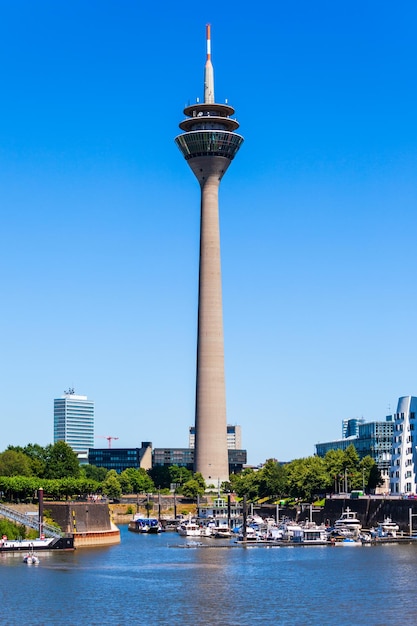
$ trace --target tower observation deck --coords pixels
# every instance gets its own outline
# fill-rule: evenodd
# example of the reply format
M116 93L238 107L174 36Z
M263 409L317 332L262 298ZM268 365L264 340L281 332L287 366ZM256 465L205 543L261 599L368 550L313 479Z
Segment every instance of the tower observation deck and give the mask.
M174 139L201 186L200 259L198 317L196 396L195 421L195 471L202 474L208 485L229 480L228 461L223 329L218 194L220 181L243 142L243 137L235 132L240 125L233 117L234 109L227 104L216 104L214 97L214 79L211 55L210 25L207 25L206 35L207 51L204 80L204 102L198 102L184 109L185 119L178 125L184 133Z

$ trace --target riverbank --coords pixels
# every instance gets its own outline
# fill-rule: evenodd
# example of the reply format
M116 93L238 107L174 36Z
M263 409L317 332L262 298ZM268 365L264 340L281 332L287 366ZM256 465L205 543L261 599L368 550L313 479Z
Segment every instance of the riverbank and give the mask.
M80 502L57 502L45 501L44 506L44 522L53 522L65 534L73 538L73 544L75 548L104 546L120 543L120 530L112 518L110 508L108 503L92 501ZM11 504L10 508L22 514L32 517L38 513L37 505L23 504Z

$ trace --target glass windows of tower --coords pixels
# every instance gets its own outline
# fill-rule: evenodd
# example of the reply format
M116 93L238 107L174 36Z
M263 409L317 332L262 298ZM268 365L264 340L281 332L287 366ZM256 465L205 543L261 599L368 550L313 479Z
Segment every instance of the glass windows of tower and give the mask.
M207 154L224 156L232 160L243 140L242 136L229 132L217 132L195 131L177 137L176 140L186 159L196 156L206 156Z

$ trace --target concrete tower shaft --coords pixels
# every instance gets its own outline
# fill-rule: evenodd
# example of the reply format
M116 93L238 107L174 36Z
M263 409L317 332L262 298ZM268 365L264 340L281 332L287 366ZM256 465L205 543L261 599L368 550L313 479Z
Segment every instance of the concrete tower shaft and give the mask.
M243 141L243 137L234 132L239 126L238 122L230 116L234 114L234 109L227 104L215 104L214 99L214 83L211 56L210 27L207 31L207 55L204 86L204 102L185 107L184 114L188 117L180 123L180 128L185 132L177 137L175 141L200 184L201 194L200 257L197 356L195 434L195 471L200 472L208 485L229 480L228 460L223 327L218 193L221 180Z

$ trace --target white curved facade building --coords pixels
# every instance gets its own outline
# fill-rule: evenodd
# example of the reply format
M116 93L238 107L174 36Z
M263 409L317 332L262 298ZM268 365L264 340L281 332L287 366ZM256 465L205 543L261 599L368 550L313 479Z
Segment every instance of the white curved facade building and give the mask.
M394 415L394 427L391 462L390 477L390 490L392 495L401 494L417 494L417 431L416 426L417 404L417 397L411 396L405 396L398 399L397 411Z

